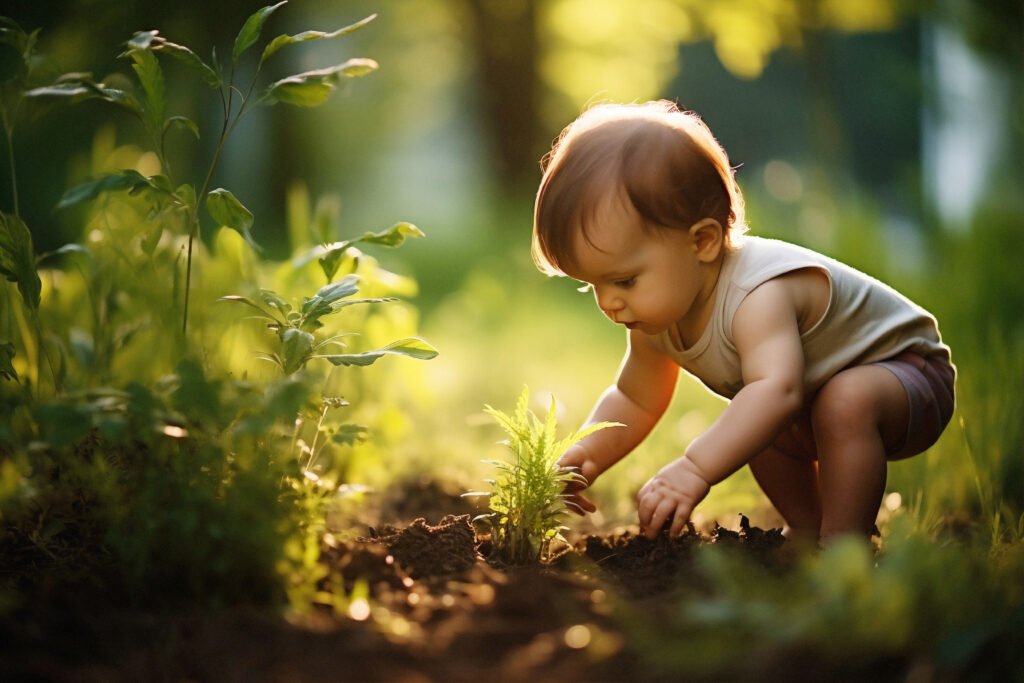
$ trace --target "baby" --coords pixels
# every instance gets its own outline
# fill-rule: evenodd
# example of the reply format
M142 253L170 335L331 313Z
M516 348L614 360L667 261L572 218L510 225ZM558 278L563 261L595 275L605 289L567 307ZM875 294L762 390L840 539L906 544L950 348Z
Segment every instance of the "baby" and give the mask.
M544 161L544 175L536 198L532 250L537 266L548 275L563 275L589 284L604 315L628 329L628 347L615 383L602 394L586 422L618 421L626 427L597 432L565 452L558 463L577 469L589 483L634 449L648 434L669 406L681 367L730 402L717 420L685 449L683 456L662 467L636 494L640 527L652 539L667 524L676 537L711 487L746 465L785 521L786 536L824 542L840 534L871 534L885 486L888 462L923 452L937 440L953 413L955 370L933 316L888 286L835 260L786 242L746 236L742 196L724 150L697 115L664 101L635 105L599 105L588 110L565 129ZM568 499L580 514L597 509L576 484Z

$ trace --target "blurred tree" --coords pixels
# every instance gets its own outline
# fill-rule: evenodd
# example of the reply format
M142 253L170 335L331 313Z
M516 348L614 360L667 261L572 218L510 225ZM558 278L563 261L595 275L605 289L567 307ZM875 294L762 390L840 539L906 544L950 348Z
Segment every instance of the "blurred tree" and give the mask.
M517 193L536 184L535 164L543 150L538 150L539 130L537 115L539 107L539 85L537 75L538 36L537 27L538 3L534 0L468 0L467 4L473 24L473 43L477 55L482 116L487 123L499 183Z

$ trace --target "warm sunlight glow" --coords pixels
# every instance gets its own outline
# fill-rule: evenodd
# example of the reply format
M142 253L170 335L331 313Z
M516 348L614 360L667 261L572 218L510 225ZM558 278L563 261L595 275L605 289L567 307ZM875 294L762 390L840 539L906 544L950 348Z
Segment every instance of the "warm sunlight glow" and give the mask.
M853 2L846 0L822 0L820 10L826 21L840 30L849 31L878 31L891 28L895 22L895 10L894 3L889 0L860 0Z
M564 638L565 644L572 649L582 649L586 647L590 644L592 637L590 629L587 626L578 624L570 627L565 633Z
M164 435L173 438L184 438L188 436L188 431L181 427L173 425L165 425L162 431Z
M371 611L370 606L367 600L363 598L358 598L353 600L348 609L348 616L355 621L364 621L369 618Z
M693 29L689 15L678 3L665 0L648 0L640 12L636 4L619 0L560 0L541 6L541 33L545 50L541 55L540 70L543 78L553 89L566 95L577 108L595 100L629 101L649 99L658 95L659 90L676 74L678 42L690 36Z

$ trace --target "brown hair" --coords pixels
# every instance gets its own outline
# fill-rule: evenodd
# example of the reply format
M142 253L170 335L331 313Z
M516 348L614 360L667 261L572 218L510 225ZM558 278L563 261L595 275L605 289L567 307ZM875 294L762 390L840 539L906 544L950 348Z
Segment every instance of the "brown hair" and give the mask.
M532 249L533 258L539 269L550 275L564 275L562 265L572 265L572 239L578 228L587 240L587 227L603 200L620 195L643 217L645 228L685 229L705 218L714 218L723 226L726 250L734 248L736 238L746 230L742 195L735 180L725 151L696 113L680 110L674 103L662 100L640 104L603 104L590 108L564 129L542 162L543 176L535 203Z

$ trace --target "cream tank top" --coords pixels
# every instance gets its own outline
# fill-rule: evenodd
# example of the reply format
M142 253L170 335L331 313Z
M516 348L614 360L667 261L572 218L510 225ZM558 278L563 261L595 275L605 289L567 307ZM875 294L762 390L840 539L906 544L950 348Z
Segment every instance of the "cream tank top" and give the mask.
M941 340L935 317L885 284L838 261L804 248L781 241L744 235L738 242L739 248L725 255L716 291L713 313L700 338L689 348L681 348L668 330L653 337L656 347L717 394L731 399L743 386L740 364L732 333L732 322L739 305L750 292L762 283L789 272L807 268L819 269L827 275L830 285L830 298L826 312L816 324L801 335L805 358L804 383L805 392L814 393L831 377L845 368L885 360L906 351L912 351L924 357L939 355L950 358L950 350Z

